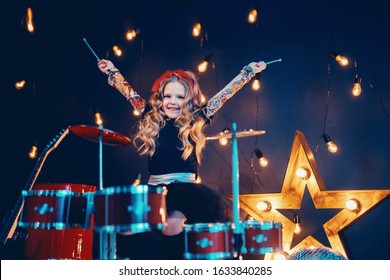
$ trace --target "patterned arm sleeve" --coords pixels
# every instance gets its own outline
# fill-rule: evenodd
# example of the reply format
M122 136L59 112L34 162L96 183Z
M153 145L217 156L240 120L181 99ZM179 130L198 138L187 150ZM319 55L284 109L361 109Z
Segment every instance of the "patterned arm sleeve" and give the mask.
M141 113L144 111L146 105L146 101L139 95L125 79L122 75L117 68L112 68L108 70L107 69L108 75L108 83L113 87L119 91L132 105L133 107Z
M209 99L203 111L206 117L210 118L220 109L225 102L229 99L255 76L253 69L249 66L245 66L241 71L239 75L238 75L226 86L219 92Z

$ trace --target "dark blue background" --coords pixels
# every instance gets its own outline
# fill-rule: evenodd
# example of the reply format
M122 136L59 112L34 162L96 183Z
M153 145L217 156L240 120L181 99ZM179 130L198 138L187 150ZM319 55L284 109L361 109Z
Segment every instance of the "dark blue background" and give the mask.
M128 136L136 120L132 115L132 108L121 95L107 85L106 78L97 68L96 60L83 41L84 36L99 55L111 59L137 91L147 99L154 79L170 67L195 71L198 63L209 53L213 53L214 68L201 75L200 84L206 96L210 97L221 89L249 62L282 58L283 62L270 65L261 75L262 89L257 94L247 85L217 113L214 123L206 131L207 135L215 135L225 127L237 123L238 129L265 129L267 134L239 139L240 192L245 193L280 192L296 129L303 132L313 152L327 190L345 190L390 189L390 135L389 66L388 5L383 1L208 1L204 0L192 1L75 1L2 1L1 6L1 139L2 143L1 210L2 216L13 207L35 166L35 162L26 156L32 145L37 145L41 151L61 129L77 124L94 125L94 114L98 109L104 118L106 128ZM70 133L48 157L36 182L60 182L99 185L98 145ZM390 243L388 239L390 231L388 216L390 201L386 199L343 232L343 239L351 259L389 259ZM146 159L140 159L129 145L124 147L105 145L103 149L103 186L129 185L141 171L143 183L147 181ZM231 145L220 147L217 141L209 141L201 170L203 182L227 194L231 194ZM301 211L302 224L315 225L314 237L327 244L321 225L336 213L330 210L315 210L309 195L305 195ZM248 163L252 152L256 147L261 149L271 162L265 170L256 167L260 181L254 176ZM338 154L330 154L320 136L323 132L328 87L330 97L325 130L339 146ZM355 75L354 60L363 78L363 94L356 98L350 94ZM208 38L201 47L199 40L191 36L192 25L198 20L202 20ZM22 25L28 5L33 8L36 32L30 35ZM350 67L341 69L327 54L332 50L343 53L350 58ZM259 25L250 25L246 20L247 12L259 4ZM132 43L125 40L125 31L129 28L140 28L140 35ZM25 78L29 82L23 91L14 90L14 82ZM121 58L113 57L112 45L118 45L125 52ZM328 62L330 67L330 78L328 81Z

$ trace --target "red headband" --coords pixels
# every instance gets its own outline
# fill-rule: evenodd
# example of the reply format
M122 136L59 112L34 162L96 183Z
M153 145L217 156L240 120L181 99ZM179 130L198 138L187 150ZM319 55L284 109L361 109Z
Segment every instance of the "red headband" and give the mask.
M174 76L187 80L190 84L192 89L194 85L189 73L188 75L185 71L178 69L180 70L175 70L173 71L169 70L167 71L162 75L158 78L157 78L153 84L152 89L151 87L152 92L154 92L158 91L159 88L162 81L172 77Z

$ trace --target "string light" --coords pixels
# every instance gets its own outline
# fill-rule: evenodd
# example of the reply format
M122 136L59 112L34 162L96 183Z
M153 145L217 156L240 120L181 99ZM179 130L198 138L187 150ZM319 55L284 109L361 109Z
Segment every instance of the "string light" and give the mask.
M259 73L256 73L255 77L252 83L252 88L254 91L258 91L260 89L261 85L259 77Z
M248 17L248 22L251 23L255 23L257 21L257 17L258 13L257 9L253 9L249 12Z
M96 125L101 125L103 124L103 120L100 113L98 112L96 112L95 115L95 121Z
M201 73L205 72L207 69L212 57L212 54L208 54L205 58L198 66L198 71Z
M20 80L22 81L18 81L15 83L15 87L18 91L19 90L23 89L26 83L26 81L24 80Z
M254 151L254 152L256 156L259 160L259 165L262 167L264 167L268 166L268 160L263 154L260 149L256 148Z
M362 79L360 75L361 74L356 74L354 82L354 85L352 91L353 96L357 97L361 95L361 87Z
M140 30L138 29L131 29L127 31L126 35L126 39L129 41L131 41L136 38L136 37L140 32Z
M113 49L115 55L119 57L123 55L121 54L123 54L121 49L116 45L114 45L112 49Z
M338 151L338 147L331 139L329 135L324 133L322 136L327 146L329 152L334 153L336 153Z
M33 145L35 146L32 146L30 150L28 155L30 159L35 159L37 156L38 150L37 146Z
M33 33L34 33L35 30L34 25L33 16L33 12L31 7L29 7L27 8L26 23L26 27L28 31L28 32Z
M195 37L199 37L201 34L202 27L200 22L197 22L194 26L192 31L192 35Z
M300 218L299 214L295 214L293 218L293 222L295 223L294 233L296 234L300 234L302 230L300 222Z
M228 138L223 138L225 137L219 139L219 144L222 146L226 146L228 143ZM222 131L221 133L220 131L220 135L222 135L230 132L230 129L227 127L225 127Z
M329 51L329 55L342 66L345 67L349 64L349 61L347 57L341 55L331 51L330 53Z
M139 110L135 109L133 111L133 116L138 117L142 114L141 113Z

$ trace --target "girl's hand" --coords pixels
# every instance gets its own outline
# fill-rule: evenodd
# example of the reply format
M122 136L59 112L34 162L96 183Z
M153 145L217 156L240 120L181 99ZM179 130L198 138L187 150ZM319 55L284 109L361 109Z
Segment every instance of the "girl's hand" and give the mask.
M98 61L98 68L99 68L102 73L103 71L103 73L108 75L108 71L107 70L115 68L114 64L109 60L102 59L101 61Z
M266 68L266 65L264 61L261 61L257 62L253 62L248 65L253 69L254 73L258 73L262 71Z

